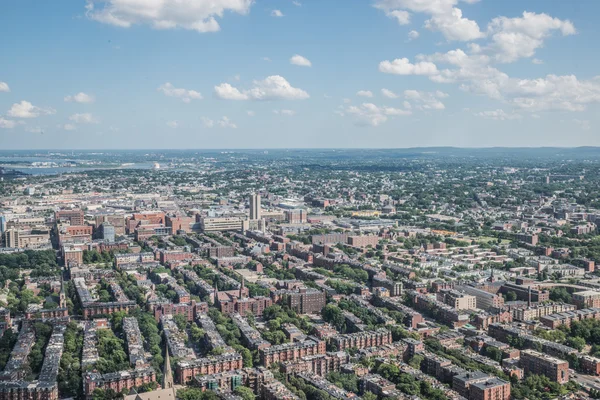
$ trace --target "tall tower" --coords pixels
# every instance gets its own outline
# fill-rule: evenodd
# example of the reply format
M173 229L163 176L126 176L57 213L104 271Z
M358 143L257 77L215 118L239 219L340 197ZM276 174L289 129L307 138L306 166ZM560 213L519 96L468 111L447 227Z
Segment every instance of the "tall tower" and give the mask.
M59 297L59 307L62 308L67 308L66 295L64 285L63 273L61 270L61 287Z
M259 194L252 194L250 197L250 216L249 214L250 220L259 220L261 217L261 198Z
M163 377L162 388L165 389L173 389L174 385L173 376L171 368L168 345L166 347L163 371Z
M242 299L244 298L245 280L243 276L242 275L242 279L239 294L239 298Z

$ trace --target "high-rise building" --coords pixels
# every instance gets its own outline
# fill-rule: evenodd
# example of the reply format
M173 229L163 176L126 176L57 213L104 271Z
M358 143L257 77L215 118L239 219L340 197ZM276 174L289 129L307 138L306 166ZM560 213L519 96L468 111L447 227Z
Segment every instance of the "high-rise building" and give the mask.
M115 228L110 222L106 221L100 225L100 228L101 238L106 241L111 242L111 243L115 241Z
M259 220L261 217L261 198L259 194L254 194L250 196L250 220Z

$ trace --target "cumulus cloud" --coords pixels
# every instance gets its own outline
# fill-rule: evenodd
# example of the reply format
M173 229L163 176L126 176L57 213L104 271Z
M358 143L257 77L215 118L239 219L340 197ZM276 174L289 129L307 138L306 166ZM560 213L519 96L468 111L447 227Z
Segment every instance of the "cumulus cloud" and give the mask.
M180 125L179 124L177 121L173 120L174 121L167 121L166 124L169 128L175 129L176 128Z
M273 17L283 17L284 15L280 10L276 9L272 10L270 15Z
M202 33L220 31L220 26L215 17L222 18L225 12L233 12L244 15L248 13L254 0L198 0L192 1L170 0L154 0L150 1L130 0L87 0L86 9L87 18L103 23L128 28L137 24L147 24L156 29L180 29L191 30Z
M540 59L534 58L532 60L533 65L534 64L539 65L544 64L544 61Z
M255 112L251 110L247 110L249 111L246 111L247 115L251 117L254 117L255 116Z
M417 39L420 35L418 31L414 30L412 30L408 33L409 41L411 41Z
M429 92L414 90L405 90L404 95L405 99L413 104L416 109L421 110L441 110L445 109L445 105L438 99L448 97L446 93L439 91L433 92Z
M0 92L10 92L10 89L7 83L5 82L0 81Z
M476 113L473 115L480 117L495 120L513 120L520 119L523 117L519 114L515 113L508 113L501 109L495 109L497 110L484 111Z
M355 94L358 96L364 97L371 98L373 97L373 93L371 91L367 90L360 90Z
M292 87L290 83L283 77L278 75L274 75L268 77L263 80L257 80L253 81L253 87L247 90L240 90L227 83L223 83L214 87L215 94L218 98L228 100L297 100L306 99L310 97L308 93L301 89Z
M382 88L381 91L382 95L387 98L391 99L395 99L399 97L397 94L390 90L385 88Z
M394 10L390 11L387 11L386 14L389 17L395 19L398 23L400 25L406 25L410 23L410 13L406 11L400 10Z
M407 58L403 58L390 61L386 60L379 63L379 71L390 74L405 75L434 75L438 73L437 67L434 63L425 61L419 62L412 64L410 62Z
M167 82L158 87L157 90L161 92L165 95L171 97L175 97L180 99L186 103L190 103L194 99L202 99L202 95L198 92L194 90L190 90L182 88L175 88L171 83Z
M43 108L35 106L31 103L27 101L22 101L19 103L14 103L7 113L8 116L18 118L34 118L38 117L42 115L48 115L55 114L55 110L51 108Z
M90 113L77 113L70 116L69 120L74 122L78 124L94 124L98 123L98 120Z
M485 35L480 29L477 23L462 16L462 11L458 8L452 8L451 11L435 15L430 19L425 22L425 27L432 31L438 31L442 33L446 39L456 41L470 41L484 37Z
M356 124L360 126L371 126L376 127L387 121L390 117L411 115L412 111L385 106L381 107L371 103L363 103L358 106L351 105L347 106L341 106L341 110L337 113L343 116L343 115L347 114L354 117Z
M72 124L66 124L62 126L63 129L69 131L77 130L76 129L76 125Z
M10 129L14 128L17 124L17 122L13 120L8 120L0 116L0 128L6 129Z
M312 65L311 61L304 57L296 54L290 58L290 63L294 65L307 67L311 67Z
M396 18L400 24L408 24L410 21L410 12L427 14L431 17L425 21L425 27L430 30L434 31L438 31L448 40L469 41L481 38L485 36L476 22L467 18L463 17L462 10L456 7L458 0L377 0L373 6L384 11L388 17ZM468 0L464 2L470 3L475 2L472 0Z
M564 36L576 34L576 30L573 24L568 20L561 20L550 16L544 13L538 14L531 12L523 12L523 17L511 18L502 16L493 19L488 25L488 33L491 37L491 42L490 49L496 53L495 57L497 61L506 63L513 62L521 58L527 58L532 57L535 53L536 49L542 47L544 40L548 37L555 31L559 31Z
M93 103L95 100L94 96L90 95L87 94L83 92L80 92L74 95L69 95L64 98L65 103L66 102L87 103Z

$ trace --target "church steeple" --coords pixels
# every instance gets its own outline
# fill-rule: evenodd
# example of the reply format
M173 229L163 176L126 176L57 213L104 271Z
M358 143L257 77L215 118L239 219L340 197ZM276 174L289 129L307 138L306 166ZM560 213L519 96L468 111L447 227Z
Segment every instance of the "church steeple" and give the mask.
M63 273L61 270L61 287L59 297L59 307L62 308L67 308L66 298L66 294L64 286L64 282Z
M164 360L163 375L162 388L165 389L173 389L174 385L173 376L171 366L168 346L166 346L166 348Z

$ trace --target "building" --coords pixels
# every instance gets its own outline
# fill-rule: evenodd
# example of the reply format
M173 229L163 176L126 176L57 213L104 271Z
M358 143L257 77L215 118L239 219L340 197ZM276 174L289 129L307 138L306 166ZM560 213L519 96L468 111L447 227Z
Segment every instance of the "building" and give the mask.
M502 295L490 293L482 289L476 288L472 286L466 285L460 285L455 288L461 291L476 298L476 308L483 310L496 309L501 309L504 305L504 299Z
M61 210L56 212L55 213L55 219L58 223L58 221L68 221L70 225L75 226L79 226L84 225L84 214L82 210Z
M154 370L151 366L146 368L140 368L112 373L102 374L95 372L87 372L84 376L84 395L90 400L95 389L111 389L118 393L124 390L128 391L133 388L156 381L156 375Z
M289 308L300 314L305 314L320 313L326 302L326 293L312 288L301 287L295 290L283 290L276 293L272 292L272 297L279 295L281 300L287 304Z
M295 361L307 356L319 354L325 354L326 350L326 344L324 341L320 340L315 337L309 336L305 341L292 343L287 343L262 349L259 351L261 363L264 367L269 367L272 363L276 363L290 361Z
M377 329L379 330L352 333L348 334L342 334L331 337L329 340L335 347L338 351L342 351L354 348L359 349L380 346L392 343L392 336L391 331L383 328Z
M573 301L578 308L600 308L600 292L591 290L583 291L573 293Z
M261 196L258 194L252 194L250 197L249 202L250 208L249 215L249 219L252 220L257 220L261 219Z
M370 246L374 249L378 243L380 238L376 235L358 235L356 236L348 236L347 242L350 246L359 247L365 247Z
M567 311L544 316L540 318L540 322L546 326L555 329L562 325L570 326L572 322L578 322L587 319L593 319L600 320L600 308L588 308L572 311Z
M476 309L477 301L476 297L454 289L446 289L438 292L436 296L438 301L442 302L447 305L457 310L471 310Z
M370 392L381 398L399 398L403 395L396 388L395 384L377 374L369 374L362 377L359 382L359 387L360 391L363 396L366 392Z
M531 302L545 302L550 300L550 294L548 290L542 290L532 287L533 286L520 285L513 283L507 282L502 285L500 292L505 294L509 292L514 292L519 300Z
M50 244L50 233L48 229L32 230L22 230L11 228L3 232L3 239L4 247L11 248L29 248L34 249L49 246Z
M579 359L581 369L584 373L594 375L600 375L600 359L598 358L587 355L582 355Z
M201 231L206 232L234 231L244 231L248 229L248 222L238 217L206 217L200 219L200 227Z
M549 304L538 304L534 306L526 307L516 307L511 310L513 315L514 320L521 321L530 321L537 320L544 316L569 311L573 311L577 308L575 305L562 303L551 303Z
M99 237L104 240L110 242L114 242L115 240L115 227L107 221L104 221L99 227Z
M231 353L227 353L217 356L212 356L190 360L179 361L176 366L176 381L181 384L189 384L195 376L213 374L229 371L238 370L243 368L243 360L241 355L236 352Z
M287 210L284 212L285 216L285 220L287 223L294 224L302 224L307 222L307 214L306 210L302 209L295 209L291 210Z
M525 373L537 374L546 376L551 380L560 384L568 383L569 379L569 367L568 362L533 350L522 350L519 365L523 369Z

